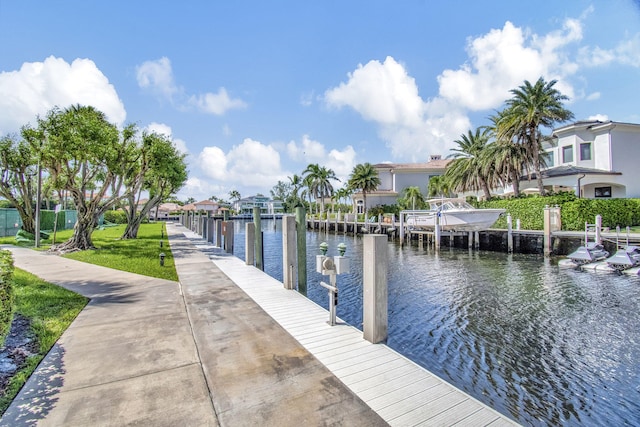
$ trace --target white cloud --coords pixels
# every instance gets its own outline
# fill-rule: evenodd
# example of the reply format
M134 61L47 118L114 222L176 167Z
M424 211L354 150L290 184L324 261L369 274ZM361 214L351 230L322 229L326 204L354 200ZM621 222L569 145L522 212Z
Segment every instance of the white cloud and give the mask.
M224 187L213 184L206 180L196 177L190 176L185 184L177 194L178 199L184 201L191 197L199 201L206 200L213 195L225 193Z
M171 127L165 124L153 122L146 127L147 131L165 135L172 140L173 144L180 153L189 155L190 154L185 141L181 139L175 138L173 136Z
M585 100L590 101L596 100L600 99L601 95L601 93L599 92L593 92L585 97Z
M364 65L360 65L349 77L347 82L326 91L325 100L328 105L336 107L349 106L359 113L364 119L376 122L379 126L380 137L385 140L392 151L393 157L409 161L426 161L429 154L445 153L453 145L453 141L470 127L470 121L456 105L440 98L433 99L426 102L419 96L418 89L414 79L407 72L403 66L391 57L387 57L383 63L374 60Z
M126 111L114 87L90 59L76 59L70 64L63 59L51 56L40 62L24 63L18 71L0 72L0 134L18 131L21 126L34 122L37 115L43 115L55 106L66 108L73 104L90 105L103 112L110 121L120 126L126 120Z
M228 183L251 190L264 192L265 188L272 188L280 180L287 181L287 174L281 171L280 155L274 147L246 137L241 144L233 147L227 154L220 147L205 147L198 157L198 164L205 175L222 183Z
M157 60L147 61L136 67L136 76L138 84L141 88L147 89L171 101L175 95L182 90L175 85L170 59L163 57Z
M157 95L167 99L173 103L184 101L184 89L176 84L173 74L171 62L168 58L164 57L159 59L147 61L136 67L136 74L138 85L142 88L146 89ZM217 93L207 93L188 96L188 104L203 112L216 115L222 115L232 109L241 109L246 108L247 104L242 100L237 98L231 98L225 88L221 86ZM178 105L178 108L184 108L184 105Z
M604 49L598 46L594 47L584 47L580 49L580 63L585 66L592 67L605 66L614 63L636 67L640 67L640 32L631 37L619 43L614 49Z
M216 115L222 115L232 109L242 109L246 107L246 103L240 99L234 99L230 98L225 88L220 88L218 93L208 93L191 97L189 103L195 106L200 110L206 113L210 113Z
M317 163L332 170L341 181L345 182L347 178L352 171L355 164L356 153L352 146L349 145L342 150L333 149L328 152L323 144L317 141L313 140L307 135L303 135L302 141L298 144L297 142L292 140L287 144L286 149L288 156L292 159L305 165L313 163Z
M360 113L367 120L371 120L383 124L403 125L414 126L421 121L423 103L418 94L418 89L413 78L408 75L404 67L392 57L387 57L383 63L373 59L364 66L360 64L354 72L349 74L348 81L326 92L325 99L331 105L336 107L349 106Z
M595 115L589 116L587 120L596 120L604 122L609 121L608 115L601 114L597 114Z
M577 73L578 65L569 59L564 52L564 47L582 39L582 23L574 19L566 19L561 30L555 31L543 36L538 36L518 27L507 21L502 29L493 29L485 35L470 40L467 47L470 61L457 70L445 70L438 78L440 86L439 95L462 107L472 110L484 110L500 106L510 95L510 90L521 85L524 80L535 81L541 76L548 80L555 79L560 80L555 87L571 98L574 92L573 87L561 78Z

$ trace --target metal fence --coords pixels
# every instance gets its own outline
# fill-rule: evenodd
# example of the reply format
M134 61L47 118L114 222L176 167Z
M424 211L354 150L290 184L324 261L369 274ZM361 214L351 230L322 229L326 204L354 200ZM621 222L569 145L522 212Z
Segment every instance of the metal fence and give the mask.
M16 209L6 208L0 208L0 237L15 236L18 231L22 226L22 221ZM58 219L58 229L71 229L74 227L77 217L77 211L73 210L59 211L58 217L64 217L64 226L62 226L62 219ZM56 215L54 211L43 210L42 213L49 212L54 215Z

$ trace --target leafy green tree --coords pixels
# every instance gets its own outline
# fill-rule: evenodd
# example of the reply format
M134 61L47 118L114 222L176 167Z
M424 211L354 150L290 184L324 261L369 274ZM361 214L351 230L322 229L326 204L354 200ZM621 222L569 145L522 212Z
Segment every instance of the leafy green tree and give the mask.
M288 177L291 190L290 197L289 205L291 210L298 206L304 206L303 200L303 196L299 192L304 186L303 180L301 176L294 174L293 176Z
M357 164L352 171L348 183L349 188L354 191L361 191L363 196L363 200L365 212L365 218L368 218L368 209L366 197L366 194L376 190L381 183L377 170L369 163Z
M35 234L35 207L37 172L37 153L26 140L17 138L17 136L6 136L0 139L0 195L15 207L23 223L22 228L29 233Z
M410 186L403 190L404 199L406 208L410 208L413 210L417 209L424 207L425 203L424 195L422 193L419 187L415 186Z
M27 127L23 128L23 135L35 150L41 150L41 162L48 171L53 183L54 187L68 191L74 201L77 211L77 219L72 237L57 248L61 251L83 250L93 248L91 234L96 227L100 216L121 200L121 190L125 173L135 151L131 148L132 141L126 138L121 138L116 126L108 122L104 114L92 107L76 105L63 110L56 107L48 112L45 118L38 118L36 128Z
M540 195L545 194L542 178L540 172L545 165L544 161L542 143L543 137L541 128L547 128L552 129L555 124L571 120L574 116L572 112L564 108L563 102L569 99L555 88L556 80L546 82L541 76L534 85L527 81L516 89L511 90L512 98L506 101L506 108L497 123L497 134L499 140L506 139L522 144L526 149L529 162L532 166L535 173Z
M444 176L454 191L483 191L486 200L491 197L490 190L490 185L494 185L492 172L487 172L486 162L491 161L486 154L486 149L489 143L489 133L487 129L482 129L478 128L474 133L470 131L454 142L458 145L458 148L452 149L453 153L449 157L454 159L448 166Z
M292 189L290 183L285 182L279 180L270 191L271 198L282 202L286 211L289 212L289 203L291 199L291 195Z
M126 176L126 183L125 198L127 202L123 207L128 221L122 239L136 238L140 225L152 209L156 208L164 201L179 190L184 184L188 177L185 156L178 151L168 137L155 133L145 133L144 132L140 146L136 147L138 152L135 157L135 161L130 163L129 172ZM139 206L143 191L147 192L149 197L143 205ZM133 128L125 128L122 134L135 133ZM134 137L132 134L124 138Z

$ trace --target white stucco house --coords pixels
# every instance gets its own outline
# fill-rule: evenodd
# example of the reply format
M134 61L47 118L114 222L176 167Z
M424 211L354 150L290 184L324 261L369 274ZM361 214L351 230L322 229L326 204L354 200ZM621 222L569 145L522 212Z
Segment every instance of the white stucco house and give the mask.
M543 147L548 154L547 161L548 168L541 172L545 188L556 191L562 190L575 191L578 196L584 198L640 198L640 124L625 123L609 121L580 121L554 130L551 138L544 143ZM536 182L533 178L531 181L521 181L520 187L523 191L528 188L536 188Z
M413 186L418 186L426 197L429 180L431 177L443 175L447 165L452 160L444 159L439 155L432 155L427 163L383 163L372 165L377 171L381 183L375 192L367 192L366 196L368 208L380 205L391 205L396 204L399 196L401 196L404 189ZM355 206L357 213L364 213L364 198L362 192L357 192L352 195L352 200Z

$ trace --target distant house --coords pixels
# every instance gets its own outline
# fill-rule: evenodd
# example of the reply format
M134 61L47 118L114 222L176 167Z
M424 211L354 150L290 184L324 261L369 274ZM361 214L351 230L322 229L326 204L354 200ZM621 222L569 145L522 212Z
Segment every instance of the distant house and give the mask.
M284 208L281 201L273 200L268 197L260 195L243 198L235 202L233 206L236 213L240 215L253 215L253 207L258 207L261 214L267 214L284 213Z
M194 205L197 211L205 211L210 214L213 215L217 214L220 207L218 203L210 200L205 200L198 202L194 203Z
M377 171L381 182L376 191L368 192L366 196L368 208L380 205L392 205L397 203L397 199L401 196L404 189L414 186L419 187L422 192L426 197L429 180L433 177L443 175L447 166L452 160L443 159L440 155L432 155L427 163L383 163L372 165ZM355 206L357 213L364 213L364 198L362 192L352 194L352 200Z
M543 144L547 157L548 168L541 172L545 188L554 191L563 190L574 191L582 198L640 198L640 179L638 179L638 170L640 163L640 124L624 123L609 121L580 121L554 130L551 138ZM522 180L519 188L523 190L536 187L536 180Z

